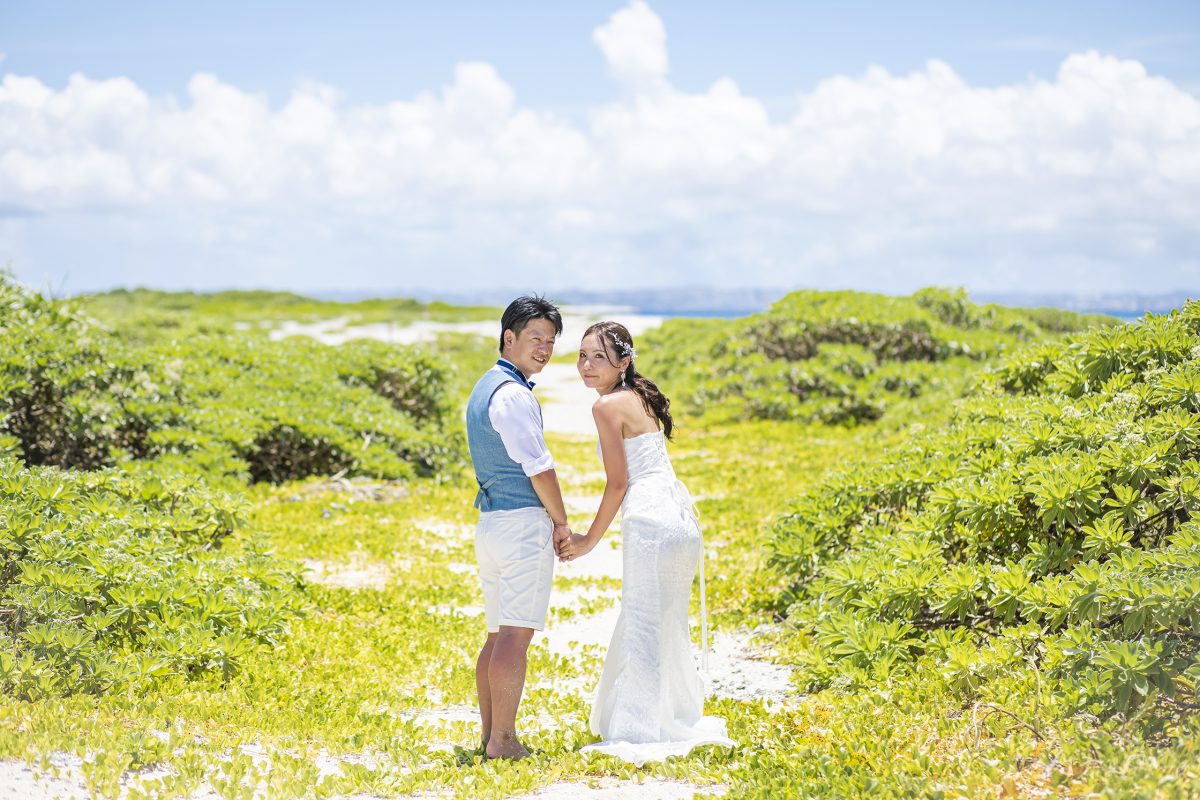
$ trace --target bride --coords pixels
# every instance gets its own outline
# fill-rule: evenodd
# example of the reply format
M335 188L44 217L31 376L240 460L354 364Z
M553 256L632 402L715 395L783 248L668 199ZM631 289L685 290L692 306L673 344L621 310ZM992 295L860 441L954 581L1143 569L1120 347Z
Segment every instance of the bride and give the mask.
M692 581L702 556L702 539L692 500L671 466L664 443L673 430L668 400L653 382L635 371L633 340L625 327L612 321L589 326L582 339L577 367L585 384L600 394L592 409L607 481L602 500L588 532L564 538L557 549L560 560L571 561L592 551L622 508L623 574L620 615L605 660L590 719L590 728L602 741L582 748L608 753L637 764L684 754L700 744L733 745L722 718L702 716L703 688L693 657L688 628L688 611Z

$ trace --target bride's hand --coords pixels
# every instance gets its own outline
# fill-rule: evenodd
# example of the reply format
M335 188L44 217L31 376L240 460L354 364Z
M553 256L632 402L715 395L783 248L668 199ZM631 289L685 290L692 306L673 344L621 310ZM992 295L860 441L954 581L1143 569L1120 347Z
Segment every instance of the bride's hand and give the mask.
M577 534L573 534L561 542L558 549L558 553L560 561L571 561L583 555L585 555L593 549L595 543L585 535Z

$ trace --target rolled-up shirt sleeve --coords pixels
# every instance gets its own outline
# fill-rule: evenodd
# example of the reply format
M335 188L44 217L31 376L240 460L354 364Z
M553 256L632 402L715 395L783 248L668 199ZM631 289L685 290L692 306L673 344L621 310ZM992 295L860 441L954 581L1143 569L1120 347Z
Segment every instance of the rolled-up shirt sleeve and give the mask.
M516 383L509 382L503 385L493 394L488 409L489 420L501 438L508 456L514 461L520 464L525 475L531 477L553 468L555 464L544 439L540 409L532 392Z

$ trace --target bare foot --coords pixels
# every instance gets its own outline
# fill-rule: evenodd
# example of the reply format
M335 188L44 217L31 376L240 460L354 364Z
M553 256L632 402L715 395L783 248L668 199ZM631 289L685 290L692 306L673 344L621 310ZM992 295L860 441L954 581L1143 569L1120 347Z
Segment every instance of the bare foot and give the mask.
M499 758L514 760L519 760L529 756L529 752L520 742L514 734L494 734L485 746L486 757L490 759Z

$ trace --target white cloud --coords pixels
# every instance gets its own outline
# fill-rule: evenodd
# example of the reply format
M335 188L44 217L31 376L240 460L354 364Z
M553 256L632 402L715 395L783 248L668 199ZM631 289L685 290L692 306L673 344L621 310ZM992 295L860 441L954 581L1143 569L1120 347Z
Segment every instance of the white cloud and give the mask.
M633 0L629 6L614 13L608 22L594 30L593 39L602 51L612 75L628 91L635 93L660 90L666 86L668 63L665 28L660 18L641 0Z
M799 95L782 119L727 77L694 94L669 84L665 28L649 5L633 0L593 33L620 90L618 100L591 109L583 125L525 105L489 63L460 63L447 86L383 105L348 105L334 87L304 82L281 107L208 74L196 74L182 99L149 95L128 79L96 81L76 74L61 90L9 73L0 84L0 248L22 275L58 275L71 267L79 289L121 282L191 285L267 284L302 288L509 285L608 287L689 283L844 286L901 291L932 283L956 283L979 289L1070 289L1085 271L1114 289L1187 287L1200 284L1200 101L1134 62L1089 52L1066 57L1054 80L975 88L940 60L905 76L873 68L858 76L836 75Z

